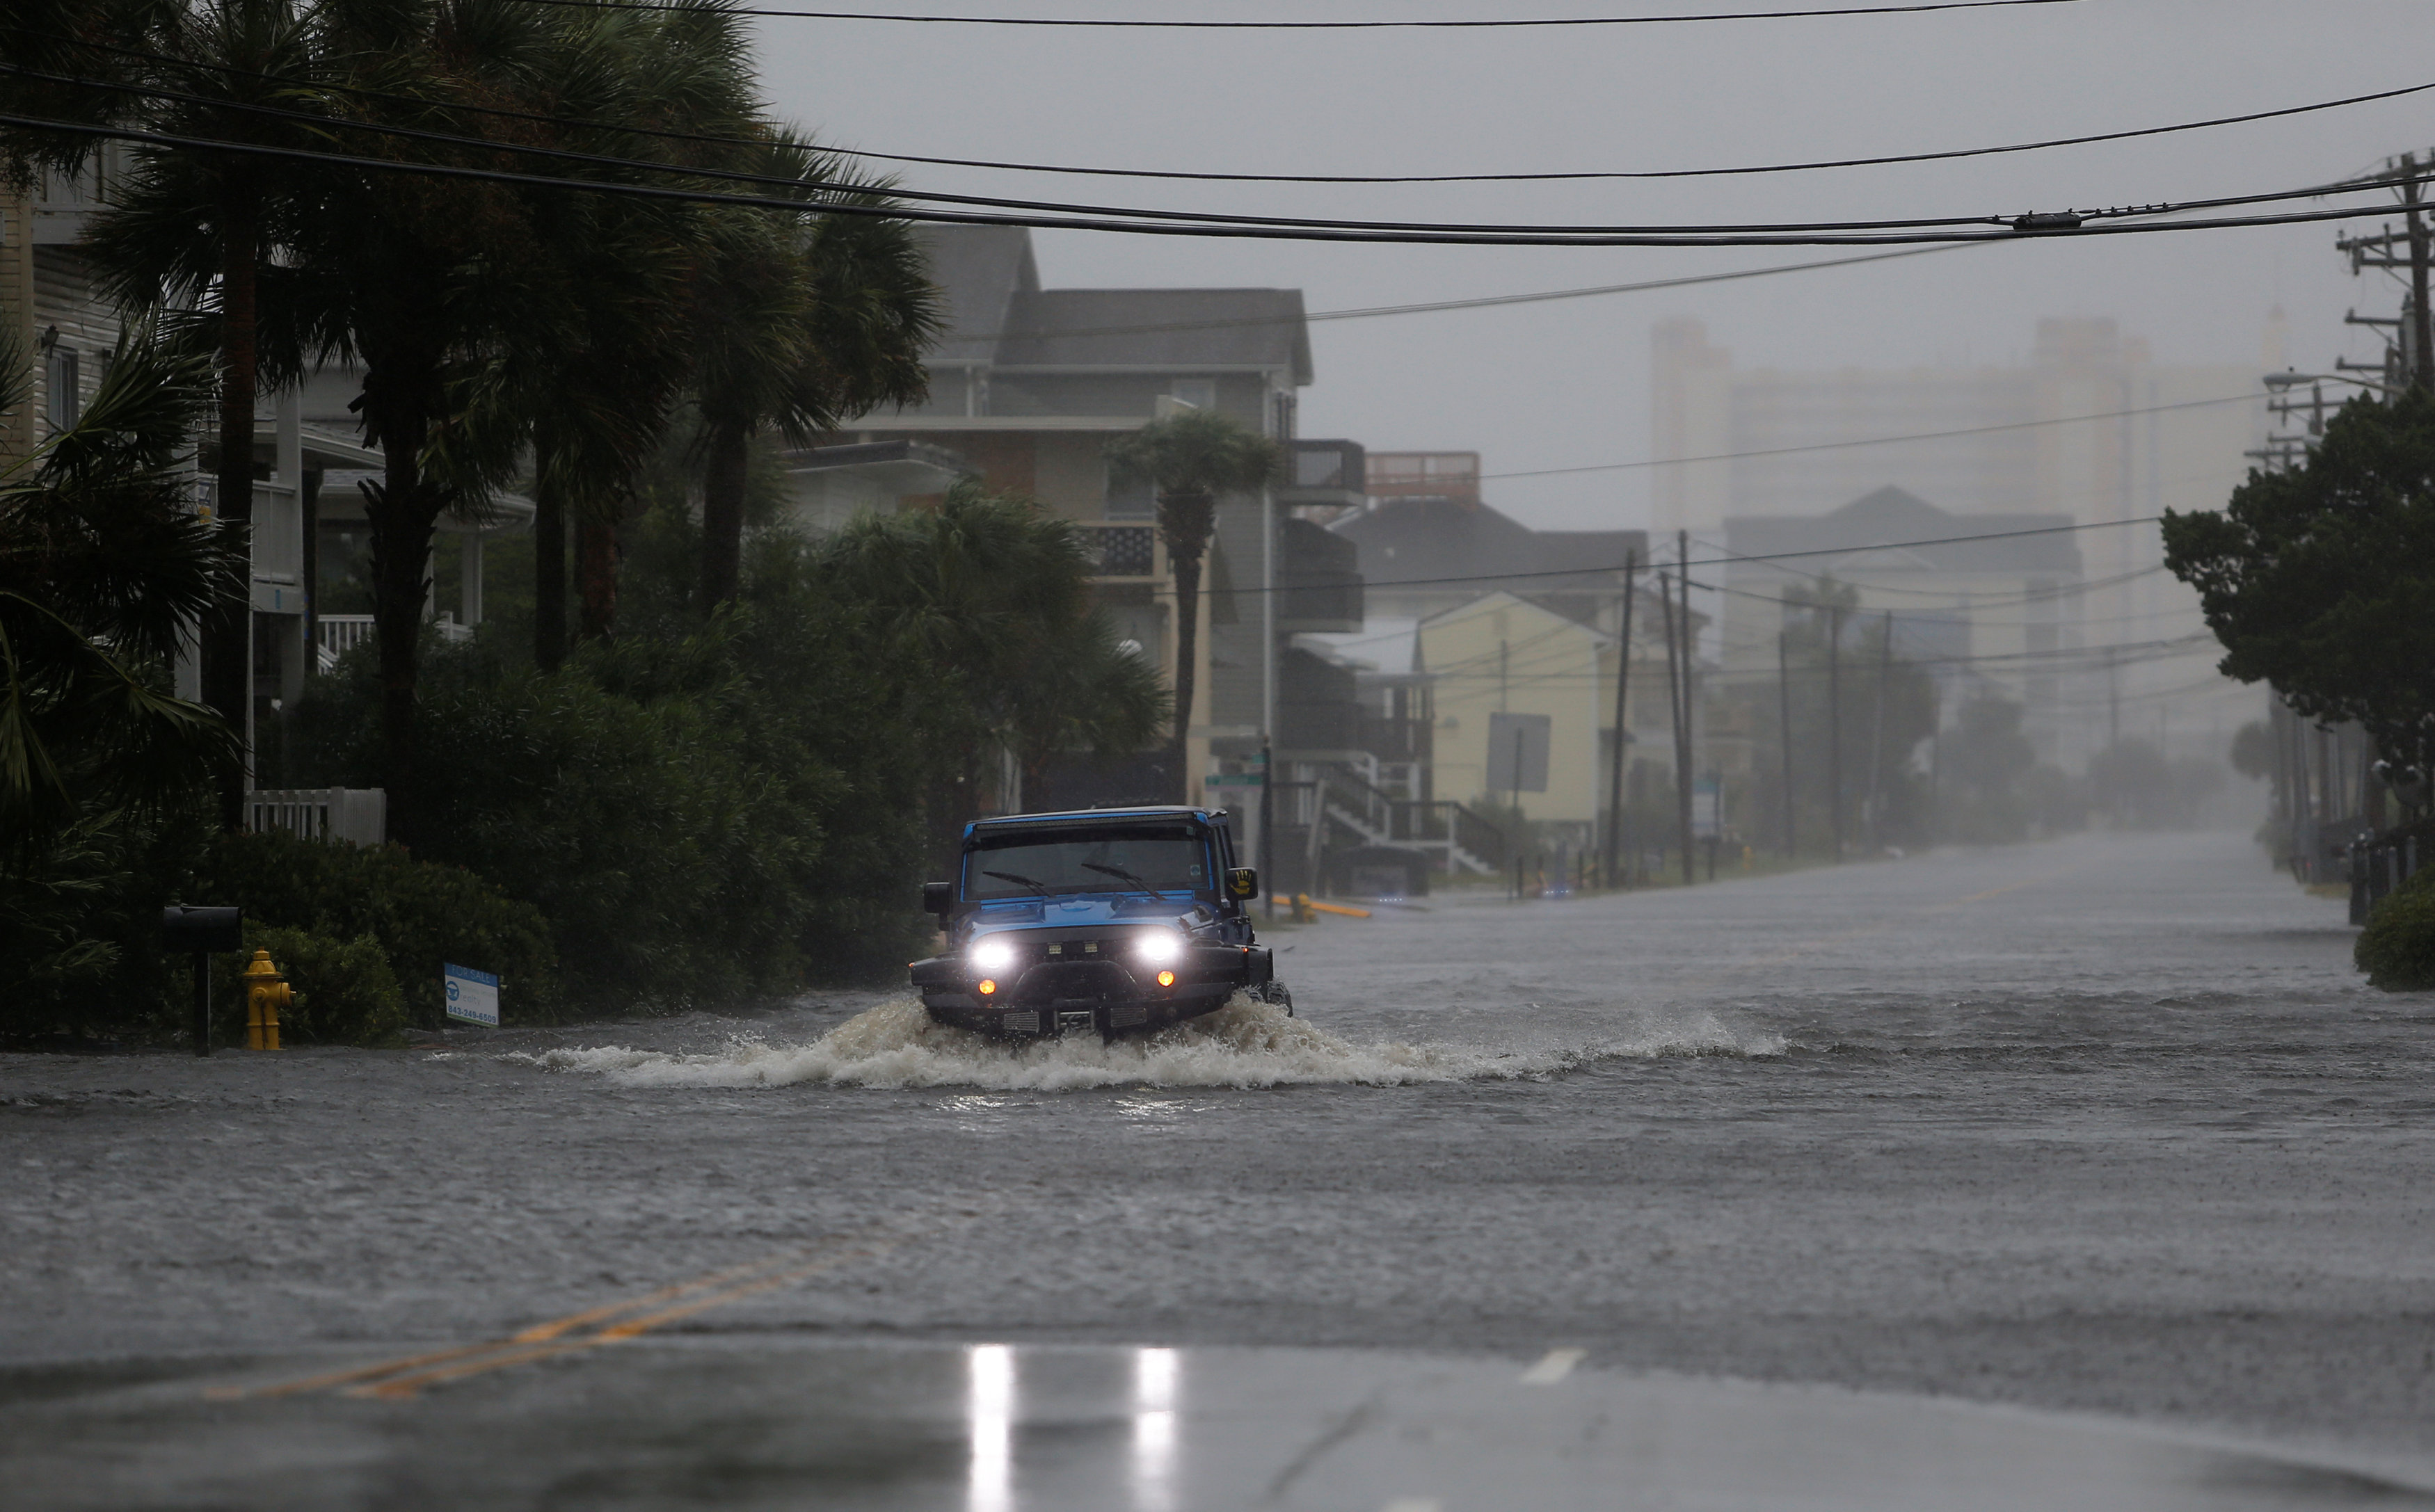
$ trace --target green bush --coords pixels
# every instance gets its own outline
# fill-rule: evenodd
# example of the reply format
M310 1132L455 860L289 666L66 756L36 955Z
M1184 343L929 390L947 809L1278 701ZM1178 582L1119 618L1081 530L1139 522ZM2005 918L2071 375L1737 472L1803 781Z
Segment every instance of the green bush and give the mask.
M2420 870L2375 905L2355 945L2355 962L2375 988L2393 991L2435 988L2435 867Z
M547 921L541 911L460 867L412 859L400 847L362 848L307 840L284 833L220 836L204 858L190 902L240 904L250 919L346 941L371 935L386 954L414 1024L437 1028L444 1020L440 967L448 962L495 972L503 978L501 1006L504 1022L553 1022L561 1009L558 968Z
M215 962L215 1040L220 1045L244 1045L247 1034L247 971L256 952L266 952L296 996L281 1016L283 1044L318 1043L384 1045L395 1043L408 1020L406 999L380 941L368 933L345 940L306 929L262 924L249 919L244 928L244 948L229 970Z

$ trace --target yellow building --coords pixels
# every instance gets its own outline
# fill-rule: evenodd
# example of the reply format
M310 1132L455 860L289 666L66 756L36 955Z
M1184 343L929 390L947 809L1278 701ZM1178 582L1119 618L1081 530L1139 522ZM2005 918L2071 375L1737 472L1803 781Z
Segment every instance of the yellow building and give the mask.
M1580 826L1585 842L1604 807L1613 714L1615 637L1502 590L1438 613L1420 623L1421 656L1430 678L1434 700L1434 786L1438 796L1472 804L1513 804L1534 822ZM1632 724L1639 729L1643 711L1633 711Z

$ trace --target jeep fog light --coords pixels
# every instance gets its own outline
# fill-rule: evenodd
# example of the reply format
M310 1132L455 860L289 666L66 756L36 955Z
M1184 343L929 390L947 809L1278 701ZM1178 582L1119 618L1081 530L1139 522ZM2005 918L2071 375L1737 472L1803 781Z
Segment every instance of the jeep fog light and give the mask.
M968 962L975 970L987 972L1002 971L1014 963L1014 950L1012 944L1005 939L992 937L976 941L968 952Z
M1182 954L1184 943L1182 936L1174 930L1160 930L1146 933L1136 938L1135 953L1145 962L1153 965L1161 965L1176 961Z
M1161 988L1170 988L1174 985L1176 978L1175 973L1171 971L1162 971L1157 973L1156 981Z
M977 991L984 996L993 995L998 989L995 980L984 978L977 985Z

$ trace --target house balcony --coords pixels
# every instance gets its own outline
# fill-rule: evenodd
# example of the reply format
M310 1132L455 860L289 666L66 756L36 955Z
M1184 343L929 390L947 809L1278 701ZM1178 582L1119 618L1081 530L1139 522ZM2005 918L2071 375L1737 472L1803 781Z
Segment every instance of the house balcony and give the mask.
M1326 510L1327 517L1362 507L1366 500L1366 453L1359 443L1342 440L1297 440L1291 442L1287 484L1275 491L1276 502L1283 507Z
M1093 579L1100 585L1160 585L1166 580L1168 565L1166 548L1155 524L1126 521L1105 522L1075 522L1094 565Z

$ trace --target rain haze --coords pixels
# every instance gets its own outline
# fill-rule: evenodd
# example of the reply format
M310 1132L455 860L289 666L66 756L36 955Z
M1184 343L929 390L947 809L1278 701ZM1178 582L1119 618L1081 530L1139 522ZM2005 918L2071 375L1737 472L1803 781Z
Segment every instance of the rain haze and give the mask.
M2435 179L2435 10L2401 0L1969 0L1729 18L1725 0L955 1L885 19L676 0L20 0L0 53L0 1500L31 1509L834 1507L873 1512L2081 1512L2435 1508L2435 236L2404 158ZM900 197L851 201L781 123ZM1709 238L1710 245L1557 246L1549 229ZM1507 244L1325 240L1344 224Z
M2428 82L2415 59L2435 29L2420 7L2347 0L2305 8L2239 0L2087 1L2049 8L1541 31L1159 32L761 20L765 83L779 108L832 146L914 156L1183 172L1398 176L1703 169L2005 146L2271 111ZM2040 317L2109 316L2169 364L2263 364L2271 312L2288 318L2288 364L2318 371L2337 356L2374 357L2372 335L2340 326L2345 309L2389 314L2386 291L2354 279L2331 245L2340 223L1984 249L1719 286L1317 324L1301 432L1359 438L1374 450L1477 450L1491 474L1649 459L1649 329L1658 318L1695 315L1744 367L1816 369L2003 365L2026 361ZM1954 162L1658 182L1286 186L1037 176L893 164L905 186L933 191L1271 215L1487 223L1698 224L2013 215L2286 191L2367 173L2427 135L2423 96L2209 130ZM1396 249L1044 232L1036 246L1050 286L1268 285L1301 288L1313 313L1641 282L1838 256L1822 249ZM1645 472L1497 480L1496 505L1544 528L1607 529L1646 524ZM1097 13L1140 19L1456 19L1487 13L1446 4L1211 9L1159 1ZM1530 9L1529 15L1683 14L1703 7ZM1036 8L977 3L960 14L1043 14Z

